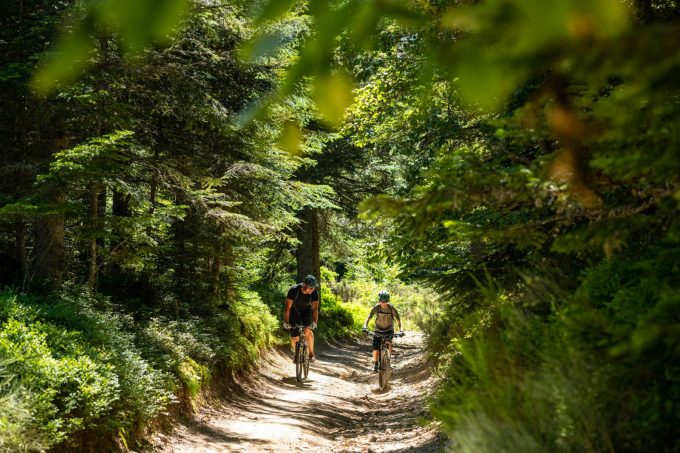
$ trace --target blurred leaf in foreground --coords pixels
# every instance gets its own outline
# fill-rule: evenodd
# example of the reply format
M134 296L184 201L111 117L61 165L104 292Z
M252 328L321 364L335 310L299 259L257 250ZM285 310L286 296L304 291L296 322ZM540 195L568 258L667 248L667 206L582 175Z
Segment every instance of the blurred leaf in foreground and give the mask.
M330 126L335 127L339 126L344 119L346 110L353 101L353 85L349 76L341 72L317 77L314 83L313 98L323 118Z
M128 57L138 55L149 45L167 43L176 31L187 10L188 0L110 0L102 2L89 1L80 11L73 11L74 15L83 15L83 17L74 21L72 25L66 27L55 50L46 57L42 65L33 76L32 87L39 95L48 95L61 84L71 82L92 63L97 41L96 36L113 34L117 37L123 53Z
M303 136L299 126L294 121L287 121L279 137L278 144L281 149L289 153L290 155L297 156L301 154L301 145L303 140Z

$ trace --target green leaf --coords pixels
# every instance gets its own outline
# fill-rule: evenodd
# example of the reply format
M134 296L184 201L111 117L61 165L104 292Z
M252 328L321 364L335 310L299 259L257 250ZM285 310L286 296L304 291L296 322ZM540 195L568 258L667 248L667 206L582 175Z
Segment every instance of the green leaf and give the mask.
M275 51L281 46L281 37L279 33L273 32L269 33L266 33L256 39L249 41L239 48L239 56L242 60L252 62L260 58L274 55Z
M303 135L298 125L292 121L286 122L278 140L279 147L293 156L297 156L301 155L301 146L303 139Z
M491 110L496 108L507 99L509 95L517 87L524 77L524 68L513 68L503 63L496 61L486 61L478 56L469 55L457 65L456 70L458 77L455 82L459 87L464 101L471 105L476 105L482 108Z
M46 95L52 92L60 85L70 83L84 70L90 65L89 59L93 50L92 44L86 32L86 27L81 25L69 33L63 36L56 51L48 54L43 65L35 72L32 78L31 85L32 89L40 95Z
M40 69L35 74L32 81L32 88L40 95L46 95L53 91L60 85L72 82L92 63L91 59L99 33L113 34L118 37L126 56L138 55L152 43L167 44L177 30L187 10L189 0L110 0L105 2L88 1L85 10L85 16L77 22L71 29L64 32L54 52L48 55ZM97 32L103 28L104 32Z
M317 77L314 82L313 97L316 104L325 122L332 127L337 127L343 122L347 108L350 106L353 100L353 88L352 81L346 73L340 72Z
M256 23L260 23L271 20L276 20L282 16L290 9L294 2L294 0L271 0L267 2L262 10L258 15L255 21Z

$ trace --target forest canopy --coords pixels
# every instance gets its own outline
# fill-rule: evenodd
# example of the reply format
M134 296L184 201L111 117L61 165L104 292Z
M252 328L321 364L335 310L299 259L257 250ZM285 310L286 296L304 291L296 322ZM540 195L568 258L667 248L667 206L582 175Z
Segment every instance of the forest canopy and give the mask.
M0 156L0 283L7 286L0 299L0 411L12 397L18 410L0 430L0 444L32 449L55 445L85 445L93 431L134 438L133 427L156 416L185 388L196 392L209 377L252 361L260 347L274 340L285 288L309 273L320 276L329 336L354 331L379 286L395 291L425 334L441 380L432 397L432 410L460 451L676 451L680 411L680 267L679 183L680 3L670 0L347 0L339 1L147 0L69 1L13 0L0 5ZM63 394L83 381L98 391ZM35 444L23 444L26 432L36 432ZM104 337L96 326L113 325Z

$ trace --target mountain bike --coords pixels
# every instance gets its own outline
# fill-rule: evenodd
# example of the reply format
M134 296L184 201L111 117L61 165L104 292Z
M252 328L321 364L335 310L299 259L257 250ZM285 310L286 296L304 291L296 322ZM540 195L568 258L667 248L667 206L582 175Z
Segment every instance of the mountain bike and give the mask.
M367 332L369 337L375 337L380 339L380 346L378 360L378 386L381 391L387 390L392 371L391 362L391 357L387 342L390 341L390 337L403 337L404 333L402 332L390 334L385 334L379 331Z
M297 383L307 379L309 371L309 356L306 336L304 330L306 326L302 325L297 325L295 326L291 326L291 329L299 329L300 332L298 337L299 339L295 347L295 353L296 377Z

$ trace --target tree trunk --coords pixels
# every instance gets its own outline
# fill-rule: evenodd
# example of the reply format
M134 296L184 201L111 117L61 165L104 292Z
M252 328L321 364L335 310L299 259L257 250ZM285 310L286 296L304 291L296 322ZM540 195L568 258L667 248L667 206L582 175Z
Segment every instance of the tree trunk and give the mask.
M90 189L89 194L89 215L88 221L90 238L88 241L88 270L87 285L90 290L94 292L96 289L98 262L97 251L97 242L95 235L99 225L99 216L98 212L99 208L99 191L100 189L98 184L93 184Z
M16 243L16 257L20 264L21 274L21 285L22 291L26 289L26 286L29 280L29 265L26 247L26 226L24 222L18 222L16 225L15 237Z
M130 196L113 188L112 199L112 207L111 211L113 227L111 232L115 239L110 242L110 246L108 258L109 262L108 266L111 280L123 288L125 287L125 281L123 278L122 268L117 257L125 239L122 239L123 233L117 223L123 218L131 216L129 205Z
M320 281L320 251L318 210L309 208L306 208L298 214L298 218L302 221L297 227L297 237L300 242L296 251L297 267L297 281L301 283L306 275L312 274Z
M192 214L189 210L183 219L177 219L173 222L171 227L173 247L173 267L174 271L172 280L173 280L175 296L174 302L175 319L179 319L180 312L179 308L179 299L183 300L194 295L190 289L190 267L189 263L193 260L193 256L188 255L190 244L186 244L189 234L189 228L187 224ZM180 204L186 204L186 197L179 191L176 196L175 203Z
M107 186L100 186L99 189L98 203L97 220L97 227L99 232L104 232L105 226L106 214L107 192ZM97 242L101 250L103 250L106 244L104 238L100 238Z
M235 258L233 248L233 244L228 240L224 245L224 264L226 276L225 289L225 295L228 303L231 303L236 297L236 277L234 272L235 266Z
M220 291L220 287L221 273L223 265L223 245L221 239L218 239L214 247L214 251L215 255L212 261L211 272L211 285L210 292L213 297L218 298Z
M131 213L129 207L130 195L121 192L114 189L112 199L113 202L112 207L112 215L120 217L130 217Z
M177 219L173 225L174 245L176 252L175 265L175 269L173 278L175 286L174 309L175 317L176 321L180 319L179 299L185 295L186 265L186 229L185 220Z
M149 213L153 214L155 212L158 186L159 182L159 171L157 165L159 157L159 150L155 148L152 162L154 167L153 174L152 178L150 182L150 191L149 198L150 204Z
M65 269L66 257L66 252L64 240L65 236L65 220L63 214L50 214L38 218L37 222L35 244L35 270L34 275L42 288L47 291L58 287L62 282ZM65 203L66 197L65 193L59 188L54 187L51 198L54 208L58 209Z
M111 242L111 257L114 261L113 268L120 267L116 263L115 254L120 248L123 241L122 237L124 233L117 224L120 220L120 218L124 218L131 217L131 212L129 206L130 195L126 194L114 189L112 196L112 209L111 213L114 218L112 230L113 236L117 238Z

